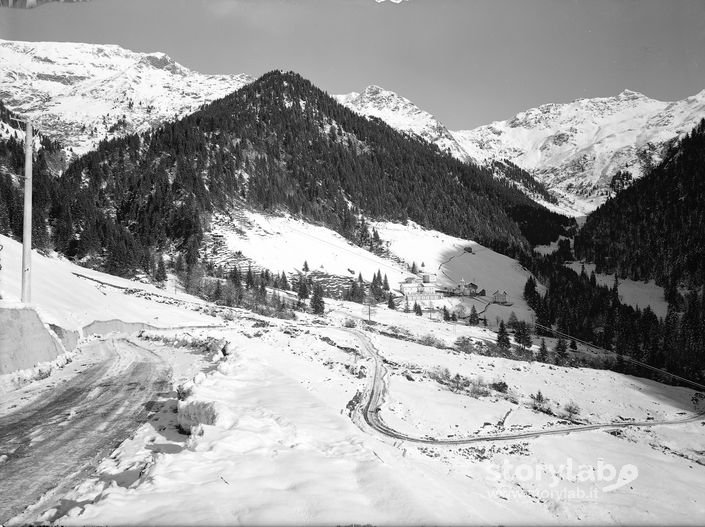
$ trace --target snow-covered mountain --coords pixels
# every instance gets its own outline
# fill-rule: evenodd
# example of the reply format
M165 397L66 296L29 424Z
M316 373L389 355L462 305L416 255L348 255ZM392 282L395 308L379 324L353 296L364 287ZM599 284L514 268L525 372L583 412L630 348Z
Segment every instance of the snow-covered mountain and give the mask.
M587 213L603 202L609 193L609 184L612 177L618 170L628 170L636 178L642 176L649 167L659 162L670 143L692 129L705 115L705 90L694 96L675 102L657 101L637 92L626 90L615 97L581 99L565 104L546 104L520 113L511 119L492 123L472 130L452 133L469 155L481 161L497 158L505 158L526 169L553 191L574 202L575 207Z
M477 158L470 154L449 129L432 115L421 109L409 100L393 92L372 84L361 93L354 92L347 94L333 96L337 101L362 116L378 118L397 130L417 137L437 146L441 150L464 162L478 163ZM519 188L534 200L556 212L570 214L576 212L549 196L546 192L537 191L536 185L528 184L508 177L508 167L502 159L493 164L491 160L485 160L487 165L491 165L496 178L506 180L511 180L511 184Z
M0 7L28 8L33 8L47 3L56 2L60 2L71 3L87 1L88 0L0 0Z
M414 134L438 146L460 160L489 164L494 160L508 160L527 171L548 188L559 200L558 210L577 215L588 213L602 203L609 194L609 182L618 170L628 170L636 178L642 176L649 167L659 162L670 144L705 117L705 90L694 96L675 102L659 101L628 89L614 97L581 99L565 104L547 104L521 112L511 119L496 122L470 130L450 131L430 114L396 93L371 85L363 92L336 96L338 101L360 114L381 119L398 130Z
M455 157L463 161L473 161L446 127L429 113L421 109L409 100L395 93L375 85L370 85L361 93L353 92L348 94L332 96L339 102L357 113L369 117L375 117L381 119L392 127L400 131L412 134L438 146L442 151L446 151Z
M77 153L84 153L96 147L100 140L145 130L169 120L193 112L203 104L225 96L253 80L248 75L204 75L185 68L163 53L136 53L114 45L99 45L74 43L22 42L0 40L0 100L18 116L32 118L37 128Z

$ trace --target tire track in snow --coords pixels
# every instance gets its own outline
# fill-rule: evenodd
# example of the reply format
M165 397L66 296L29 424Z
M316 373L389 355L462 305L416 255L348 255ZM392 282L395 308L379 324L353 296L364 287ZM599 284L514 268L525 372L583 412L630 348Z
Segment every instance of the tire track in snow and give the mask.
M86 351L104 355L104 360L62 385L46 398L0 418L0 455L6 456L0 464L0 526L11 520L15 523L23 524L33 520L32 515L47 507L94 471L100 461L148 419L158 393L170 390L167 365L150 351L122 338L113 337L106 340L91 342Z
M689 417L678 419L658 421L624 422L583 425L555 428L550 430L532 431L503 434L481 435L466 438L450 439L439 439L413 436L397 431L385 423L379 414L387 389L386 385L387 369L370 338L358 330L340 328L345 332L356 337L366 352L372 359L375 365L371 383L366 390L368 396L366 402L357 406L357 411L361 411L364 422L372 429L388 437L413 443L447 446L458 445L458 446L484 442L496 442L522 440L554 435L564 435L581 432L601 430L611 430L633 426L640 427L649 427L665 425L677 425L700 421L705 419L705 411Z

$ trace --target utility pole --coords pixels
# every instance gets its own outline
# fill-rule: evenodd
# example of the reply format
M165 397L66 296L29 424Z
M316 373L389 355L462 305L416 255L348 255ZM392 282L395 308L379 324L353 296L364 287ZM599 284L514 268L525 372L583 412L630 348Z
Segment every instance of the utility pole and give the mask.
M26 124L25 151L25 168L24 201L23 236L22 271L22 280L21 299L22 303L29 304L31 301L31 253L32 243L31 239L32 231L32 172L33 146L32 123L28 120Z

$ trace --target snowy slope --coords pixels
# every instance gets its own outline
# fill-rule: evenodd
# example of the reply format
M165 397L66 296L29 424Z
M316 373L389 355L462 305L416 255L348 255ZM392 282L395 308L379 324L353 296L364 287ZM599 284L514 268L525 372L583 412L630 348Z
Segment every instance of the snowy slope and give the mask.
M184 309L184 303L195 306L202 305L204 301L181 292L175 294L173 289L162 290L152 286L79 267L62 258L46 257L33 250L32 259L33 272L31 305L36 307L44 322L54 324L70 330L77 330L97 320L101 321L119 319L125 322L140 322L160 327L194 324L213 324L215 319L199 312ZM22 244L0 234L0 244L4 247L0 253L0 298L0 305L17 305L21 295L21 276ZM126 294L125 289L134 290L131 294Z
M372 84L361 93L354 92L347 94L333 96L339 103L364 116L379 118L395 129L421 138L447 152L462 161L472 161L472 159L444 125L427 112L419 108L409 100L393 92Z
M252 80L248 75L204 75L185 68L163 53L136 53L114 45L42 42L21 42L0 40L0 98L6 106L20 116L34 118L37 128L77 153L84 153L94 148L100 140L146 130L163 122L193 112L203 104L222 97L238 89Z
M454 136L470 156L481 161L492 159L508 159L528 171L547 186L584 213L590 212L605 200L608 194L611 177L619 170L629 170L635 178L642 176L648 167L659 162L670 142L686 133L705 116L705 90L696 95L680 101L666 102L651 99L640 93L626 90L615 97L581 99L565 104L547 104L521 112L509 120L496 122L471 130L452 132Z
M290 274L301 272L305 261L311 270L342 277L356 278L361 274L364 280L370 281L378 271L387 276L392 289L405 278L413 276L398 263L382 258L354 245L337 233L325 227L311 224L286 215L265 215L252 211L242 210L235 219L216 215L212 231L218 235L222 235L225 242L225 251L221 251L214 261L218 264L226 264L230 254L240 251L257 265L277 273L283 272Z
M486 315L491 326L494 326L496 316L507 321L512 311L522 320L531 321L533 312L523 299L523 290L530 273L515 260L495 252L475 242L461 239L436 231L424 229L410 221L406 225L383 222L373 223L382 240L389 242L389 251L409 263L424 264L423 270L435 273L439 287L453 288L462 281L475 283L478 287L478 291L485 289L487 294L482 300L475 303L478 313L487 307ZM493 293L498 290L508 292L511 306L486 305ZM466 252L465 247L472 247L472 253Z
M369 381L369 374L361 377L350 372L373 366L360 350L360 340L347 330L301 320L295 323L254 317L241 319L232 330L200 332L231 341L233 352L210 373L193 378L190 397L179 403L179 419L193 426L189 439L150 423L101 464L98 475L67 498L67 506L48 511L43 520L58 519L61 525L137 523L199 524L507 524L660 523L697 524L705 505L697 489L703 473L700 422L674 427L627 429L621 434L599 431L462 447L429 446L385 439L351 423L346 405ZM531 410L529 394L543 390L555 411L568 400L581 407L580 419L593 423L636 418L668 418L691 412L690 391L601 370L572 369L451 352L367 333L389 365L389 392L381 411L388 423L413 433L435 437L466 436L480 429L485 434L503 430L495 423L505 417L507 430L549 430L560 423L560 418ZM509 386L509 397L487 396L475 397L441 388L428 374L439 367L488 382L503 379ZM418 317L395 312L395 325L414 328ZM670 474L668 488L663 487L664 473Z
M128 440L100 464L95 475L39 517L65 525L134 523L201 524L500 524L663 523L696 524L705 512L705 503L697 490L704 473L701 423L622 430L618 435L604 430L453 448L389 440L358 425L348 412L350 401L368 387L374 364L366 354L359 332L340 326L363 318L359 304L326 299L327 317L298 314L294 321L272 319L235 309L236 320L229 328L147 333L172 344L211 338L230 341L229 355L209 365L202 354L156 345L153 351L178 366L177 383L195 375L186 387L191 393L177 402L174 396ZM390 426L414 435L441 438L528 430L545 431L565 425L563 405L573 400L580 408L579 419L585 423L678 418L692 414L691 391L609 371L559 367L459 352L365 332L379 354L386 359L388 391L379 412ZM47 320L75 328L94 318L116 318L169 325L220 321L188 309L180 292L175 304L151 301L73 275L77 271L118 286L131 286L150 293L151 287L79 268L65 261L35 255L34 303ZM295 269L303 259L322 262L325 268L376 266L385 261L351 247L333 233L286 218L249 215L230 220L235 233L246 221L257 225L237 236L220 222L218 229L232 243L264 260L279 255L279 269ZM444 281L476 273L487 281L492 273L508 285L523 275L510 261L475 244L409 225L375 224L397 258L423 260L428 270L437 264ZM484 328L449 324L379 306L370 329L413 336L432 335L450 347L458 336L494 341L495 335ZM434 380L432 372L439 369L488 382L506 381L509 393L483 396L452 392ZM3 237L1 292L10 302L18 297L19 244ZM603 462L618 471L605 479L580 479L573 474L583 465L594 475ZM542 390L554 415L533 411L530 395ZM616 477L627 467L631 478L625 486ZM179 433L175 419L192 430L190 437ZM464 245L473 245L473 255L457 254ZM548 470L540 476L522 477L528 471ZM301 244L296 250L282 244L288 239ZM502 472L507 463L523 470ZM662 484L665 472L671 476L667 490ZM559 472L568 464L574 464L572 473ZM605 490L617 481L617 490Z
M390 257L382 257L352 244L337 233L327 228L310 224L285 215L266 215L243 209L230 217L216 215L212 224L213 234L223 242L214 252L207 249L206 253L216 265L226 266L238 250L257 267L266 268L275 273L295 274L301 272L305 260L311 270L349 280L361 276L368 283L378 271L387 276L391 289L399 294L400 282L413 275L408 270L414 262L419 269L437 274L437 288L455 288L462 280L475 283L488 294L472 302L468 299L465 303L468 313L472 304L479 312L485 309L491 326L496 325L496 316L506 320L513 310L521 320L531 321L532 312L522 297L524 286L530 274L514 260L495 252L475 242L447 235L437 231L424 229L410 221L406 225L386 222L369 222L370 227L375 227L389 251ZM495 290L508 291L512 306L486 305ZM454 306L456 301L441 300L432 302L433 307ZM473 254L467 253L464 248L472 245Z

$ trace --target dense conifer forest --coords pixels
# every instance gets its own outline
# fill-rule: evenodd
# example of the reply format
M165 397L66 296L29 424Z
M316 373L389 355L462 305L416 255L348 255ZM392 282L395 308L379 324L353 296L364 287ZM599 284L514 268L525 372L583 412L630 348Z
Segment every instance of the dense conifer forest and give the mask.
M705 381L705 306L702 296L694 292L670 305L666 319L659 319L648 306L642 310L621 303L616 287L601 286L597 284L594 274L578 273L563 265L567 252L546 256L522 257L522 262L548 290L544 295L537 293L535 280L531 277L525 287L524 297L536 314L536 335L551 335L539 326L549 327L616 353L616 360L604 364L611 369L640 376L653 377L652 372L626 362L624 356L693 380Z
M493 160L491 163L492 170L498 172L508 179L515 182L528 190L531 195L537 196L549 203L558 204L557 198L550 193L546 186L537 180L525 170L508 160Z
M705 119L678 144L674 146L661 164L612 198L590 215L575 240L576 257L596 263L598 272L613 273L636 280L654 280L667 289L667 299L672 300L679 285L689 288L697 288L705 284Z

